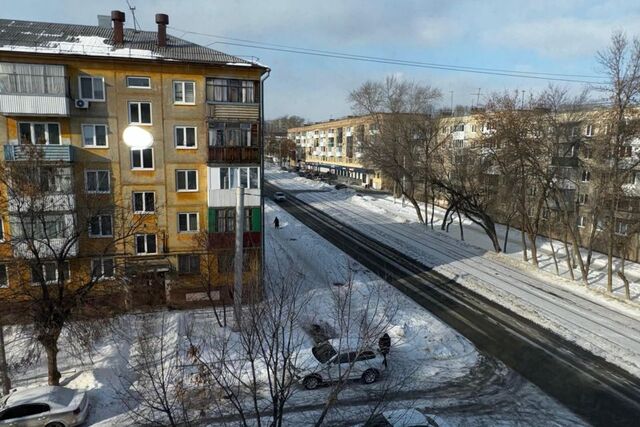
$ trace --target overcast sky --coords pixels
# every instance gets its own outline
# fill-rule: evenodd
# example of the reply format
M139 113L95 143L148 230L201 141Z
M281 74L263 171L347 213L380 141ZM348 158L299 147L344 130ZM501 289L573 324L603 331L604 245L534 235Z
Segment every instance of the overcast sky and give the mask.
M520 90L527 95L546 86L548 81L421 68L312 56L225 44L224 39L184 33L190 31L267 43L401 60L484 68L571 74L596 75L600 73L594 54L607 45L612 32L621 30L632 36L640 33L640 1L532 0L487 0L359 0L130 0L142 29L155 30L154 13L167 13L170 18L170 33L231 54L255 56L272 69L265 92L266 118L273 118L286 114L296 114L311 120L324 120L350 114L347 93L368 79L380 80L391 74L440 88L444 95L443 105L449 106L452 91L454 104L470 105L476 102L478 89L485 95L493 91ZM7 18L96 25L98 15L118 9L126 12L126 26L133 26L133 21L125 0L14 0L2 2L2 17ZM559 83L577 91L582 87L578 83Z

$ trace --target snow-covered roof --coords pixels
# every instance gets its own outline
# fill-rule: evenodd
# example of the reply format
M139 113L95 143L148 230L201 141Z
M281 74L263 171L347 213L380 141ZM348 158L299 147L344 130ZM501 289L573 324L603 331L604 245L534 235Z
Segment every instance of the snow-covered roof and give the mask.
M222 64L232 66L254 67L268 68L256 61L250 61L193 43L167 34L167 47L157 46L157 33L150 31L137 31L128 28L124 28L124 44L115 46L112 40L114 30L105 27L81 25L0 19L0 51L24 52L48 54L61 54L127 58L199 63Z

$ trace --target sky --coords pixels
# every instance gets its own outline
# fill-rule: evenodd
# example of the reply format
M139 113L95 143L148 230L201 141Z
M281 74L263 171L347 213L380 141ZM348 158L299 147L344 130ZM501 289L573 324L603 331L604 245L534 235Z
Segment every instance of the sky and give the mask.
M443 95L441 106L474 105L493 92L517 91L525 96L541 91L551 82L546 80L463 72L366 61L358 61L271 50L277 45L388 59L455 66L547 73L596 76L603 74L596 60L596 52L606 48L614 31L622 31L631 37L640 34L640 0L598 1L574 0L358 0L129 0L142 30L155 30L154 13L169 14L169 33L223 52L245 57L254 56L272 69L265 88L265 115L267 119L296 114L312 122L340 117L352 113L347 94L368 80L379 81L390 75L439 88ZM126 26L133 26L133 20L126 0L3 0L2 18L96 25L98 14L109 14L112 9L126 12ZM578 94L586 83L552 82ZM587 77L569 77L578 80L595 80Z

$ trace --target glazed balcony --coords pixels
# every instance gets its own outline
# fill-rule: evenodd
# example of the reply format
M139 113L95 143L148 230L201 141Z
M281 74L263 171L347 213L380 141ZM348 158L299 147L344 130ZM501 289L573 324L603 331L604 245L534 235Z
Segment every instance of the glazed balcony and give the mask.
M70 145L34 145L25 144L21 145L4 145L4 157L5 161L31 161L35 160L48 161L52 161L73 162L75 157L74 147Z
M55 116L68 116L70 112L70 104L68 94L68 79L66 75L64 66L60 65L26 64L20 63L0 62L0 110L0 114L6 115Z

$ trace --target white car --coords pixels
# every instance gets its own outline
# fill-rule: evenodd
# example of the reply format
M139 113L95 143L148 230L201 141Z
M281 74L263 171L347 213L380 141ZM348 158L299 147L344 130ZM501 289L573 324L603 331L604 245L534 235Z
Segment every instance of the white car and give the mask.
M362 349L358 351L341 349L339 354L335 347L339 348L337 340L331 340L313 347L310 352L302 352L299 357L301 363L298 369L298 378L305 388L311 390L322 384L347 379L361 379L366 385L377 381L385 367L384 358L380 353L370 349Z
M275 192L273 197L274 201L279 202L285 201L286 199L286 197L284 193L280 192Z
M43 386L23 389L17 389L4 397L0 404L0 426L27 427L69 427L81 425L88 417L89 403L86 394L69 388L57 386Z
M414 409L402 409L398 410L389 410L375 416L365 423L363 427L451 427L451 425L438 416L429 414L430 415L425 415Z

